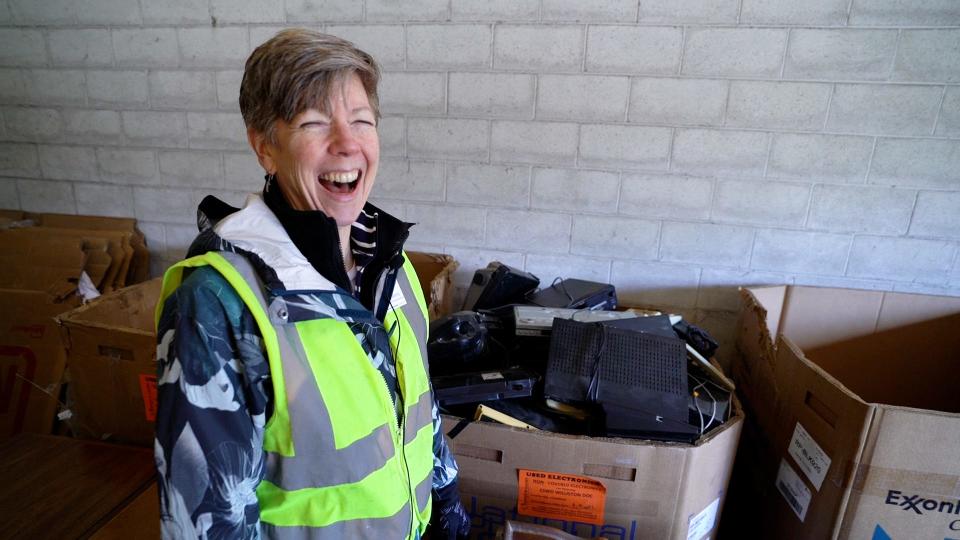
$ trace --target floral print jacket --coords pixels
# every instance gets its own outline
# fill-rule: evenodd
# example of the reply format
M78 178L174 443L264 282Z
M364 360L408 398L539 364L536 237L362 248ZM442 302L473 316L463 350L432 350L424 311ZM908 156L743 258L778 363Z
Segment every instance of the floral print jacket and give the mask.
M259 507L255 491L263 476L264 456L262 447L264 428L272 410L272 381L259 330L250 311L217 270L203 266L191 272L176 291L165 301L158 327L158 405L155 458L159 479L162 536L166 538L260 538ZM434 491L440 490L457 482L457 466L440 430L439 414L434 404ZM393 355L355 333L373 365L383 374L388 386L398 393ZM201 234L190 249L192 255L214 250L242 251L216 234L210 222L201 215ZM344 324L354 324L345 310L337 311L334 306L322 306L326 316L343 316Z

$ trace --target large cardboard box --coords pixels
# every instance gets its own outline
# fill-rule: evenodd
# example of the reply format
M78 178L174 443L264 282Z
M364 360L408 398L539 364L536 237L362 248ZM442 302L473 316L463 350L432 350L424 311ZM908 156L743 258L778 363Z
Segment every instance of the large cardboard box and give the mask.
M65 313L58 318L63 346L66 350L69 376L68 403L73 415L69 422L75 436L145 446L153 446L156 409L156 333L154 329L154 309L160 294L161 278L145 282L106 294L87 304Z
M60 343L54 316L80 305L75 293L78 280L87 259L80 239L37 235L27 231L0 231L0 312L0 438L22 432L49 433L53 430L65 365L65 355Z
M67 354L70 382L68 388L69 405L73 414L70 424L76 436L152 447L155 427L156 403L156 334L154 326L154 309L159 297L161 278L114 291L60 316L61 339ZM425 288L430 314L441 314L446 309L450 275L457 264L451 256L411 252L409 255Z
M960 299L886 292L790 286L751 288L742 291L743 304L733 372L749 421L738 458L737 481L743 480L749 494L749 515L759 523L759 538L810 538L938 539L960 537L960 318Z
M449 255L421 252L406 252L417 273L419 281L427 303L430 321L450 314L452 310L453 293L452 276L459 265L455 259Z
M451 447L458 461L461 497L471 520L471 538L493 539L506 520L519 520L550 525L581 537L603 536L611 540L636 540L641 538L698 540L715 537L742 426L743 414L736 402L733 416L723 425L693 445L628 439L598 438L529 431L494 423L471 422L451 439ZM518 513L519 498L559 496L555 508L564 518ZM605 492L602 519L591 524L577 515L585 505L577 500L596 502L598 489ZM532 484L520 485L521 471L545 472L548 492L531 493ZM449 433L459 422L458 418L444 416L444 432Z

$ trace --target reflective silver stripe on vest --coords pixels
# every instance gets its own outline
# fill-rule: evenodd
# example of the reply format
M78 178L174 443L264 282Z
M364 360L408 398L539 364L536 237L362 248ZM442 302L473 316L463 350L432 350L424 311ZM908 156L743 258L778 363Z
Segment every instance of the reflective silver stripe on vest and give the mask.
M345 539L398 539L407 538L410 532L411 524L411 513L409 505L404 505L402 509L394 515L387 518L369 518L343 521L322 527L292 526L278 526L261 522L261 530L265 538L285 540Z
M418 506L420 513L425 512L430 501L430 498L433 485L433 474L428 474L416 487L415 492Z

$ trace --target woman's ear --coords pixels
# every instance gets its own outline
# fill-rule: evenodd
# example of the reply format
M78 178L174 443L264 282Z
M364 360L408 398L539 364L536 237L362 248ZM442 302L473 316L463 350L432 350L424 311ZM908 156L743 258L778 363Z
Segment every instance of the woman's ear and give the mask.
M259 162L267 174L275 174L277 171L277 165L273 155L275 147L269 140L266 135L251 127L247 127L247 135L249 144L256 154Z

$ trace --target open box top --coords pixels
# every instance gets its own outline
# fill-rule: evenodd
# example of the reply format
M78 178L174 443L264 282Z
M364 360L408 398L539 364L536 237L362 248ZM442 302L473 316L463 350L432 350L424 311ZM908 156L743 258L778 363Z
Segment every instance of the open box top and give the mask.
M878 526L893 538L922 538L921 530L940 538L951 535L945 512L937 510L928 519L914 512L904 512L899 497L913 495L950 504L952 520L958 519L960 475L960 390L960 299L899 293L792 286L745 288L738 340L741 355L732 368L747 411L768 441L762 464L771 486L781 480L782 461L798 470L810 500L799 497L788 505L786 497L773 492L774 507L769 516L777 535L784 538L870 537ZM803 465L789 453L798 443L798 424L828 458L821 486L803 472Z

